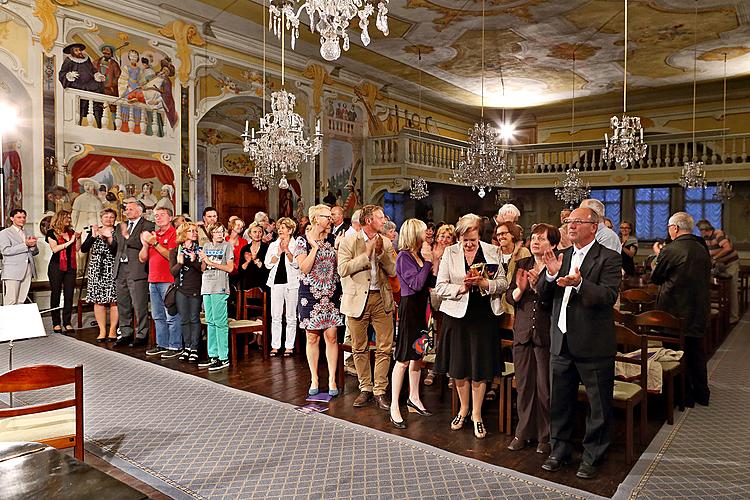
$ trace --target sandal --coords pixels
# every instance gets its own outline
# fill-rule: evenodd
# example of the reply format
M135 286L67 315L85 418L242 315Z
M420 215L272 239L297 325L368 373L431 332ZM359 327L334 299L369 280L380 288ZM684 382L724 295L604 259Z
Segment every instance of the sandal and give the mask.
M497 397L497 393L496 388L492 387L494 388L489 389L485 395L485 401L494 401Z
M423 382L425 386L429 386L433 385L435 376L435 374L431 372L429 372L426 376Z
M62 333L62 327L58 325L54 326L53 327L53 332L56 333Z
M276 349L272 349L269 354L270 357L276 357L278 354L278 350Z
M294 350L292 349L288 349L290 350L285 350L283 354L283 357L287 357L286 358L290 357L294 355Z
M451 422L450 426L452 431L453 430L460 430L464 425L465 421L469 418L470 414L463 416L458 413Z

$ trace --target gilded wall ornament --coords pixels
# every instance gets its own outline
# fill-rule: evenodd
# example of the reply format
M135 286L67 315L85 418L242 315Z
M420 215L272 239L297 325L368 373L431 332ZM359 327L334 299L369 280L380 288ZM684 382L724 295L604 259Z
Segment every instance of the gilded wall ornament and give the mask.
M186 86L190 78L192 67L190 43L197 46L204 46L206 43L199 33L195 25L187 23L178 19L168 23L162 28L158 30L159 34L176 41L176 55L180 62L180 66L178 72L178 76L182 85Z
M75 6L79 4L78 0L36 0L33 15L42 21L42 28L39 34L41 45L47 53L50 53L58 36L59 30L57 20L55 15L59 6Z

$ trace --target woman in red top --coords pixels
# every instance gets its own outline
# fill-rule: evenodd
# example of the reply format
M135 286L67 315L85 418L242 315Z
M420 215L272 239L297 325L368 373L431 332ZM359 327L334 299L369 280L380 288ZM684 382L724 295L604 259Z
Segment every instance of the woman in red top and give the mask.
M225 240L231 243L233 247L235 261L234 265L234 269L230 274L230 276L238 276L238 268L240 261L240 252L243 247L248 244L247 240L242 237L242 234L245 227L244 221L238 217L233 217L229 222L228 227L229 233Z
M48 275L51 291L50 303L53 327L53 332L62 333L61 319L59 307L61 291L64 296L62 319L66 331L71 333L74 329L71 324L73 301L77 269L76 254L81 244L81 233L75 233L71 225L71 213L62 209L54 215L50 224L50 228L46 235L46 240L53 252L48 267Z

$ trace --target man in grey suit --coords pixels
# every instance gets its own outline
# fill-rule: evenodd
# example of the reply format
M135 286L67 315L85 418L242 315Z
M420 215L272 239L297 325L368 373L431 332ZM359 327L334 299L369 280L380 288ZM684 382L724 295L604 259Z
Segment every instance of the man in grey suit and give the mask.
M37 238L33 235L27 236L24 230L27 215L25 210L17 208L12 210L10 216L13 225L0 232L0 252L3 257L2 281L3 285L3 305L21 304L25 302L32 279L36 276L36 272L34 258L39 252L37 245Z
M149 330L148 311L148 296L149 298L147 264L139 261L138 255L143 245L140 236L142 231L155 231L154 223L147 220L143 217L144 207L140 200L127 203L125 210L127 222L121 223L120 227L115 230L113 246L115 250L114 275L116 280L117 302L119 317L119 335L115 345L141 346L146 344ZM137 320L137 331L134 339L133 318L133 310Z
M595 238L601 216L592 208L578 208L565 220L572 245L556 257L550 250L544 256L546 271L538 278L537 289L543 300L552 300L551 337L551 386L550 419L551 454L541 468L554 472L570 461L579 379L585 387L590 408L586 421L582 460L576 475L587 480L597 476L597 467L610 443L609 431L614 384L614 358L616 351L616 338L614 326L613 307L617 299L621 277L621 255L597 242Z

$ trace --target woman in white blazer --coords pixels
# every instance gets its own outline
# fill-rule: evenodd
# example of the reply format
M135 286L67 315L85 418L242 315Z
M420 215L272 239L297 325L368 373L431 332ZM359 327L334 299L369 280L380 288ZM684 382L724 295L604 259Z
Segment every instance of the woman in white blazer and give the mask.
M289 357L293 355L297 328L297 307L300 270L291 250L292 244L292 236L296 228L296 223L288 217L282 217L277 222L278 239L270 243L264 262L265 267L270 270L268 279L266 283L271 291L271 315L272 319L271 336L271 356L277 356L281 346L282 320L286 307L286 333L284 353L284 357Z
M508 284L503 272L498 272L501 263L497 248L480 241L482 219L474 214L469 214L462 217L456 225L456 234L460 242L447 248L442 257L435 290L442 300L439 310L445 314L442 324L441 347L437 354L436 371L447 375L454 379L460 400L460 410L451 423L451 430L460 430L471 412L475 436L480 439L485 437L486 431L482 420L481 409L487 384L494 376L502 371L499 332L497 317L504 313L501 300Z

